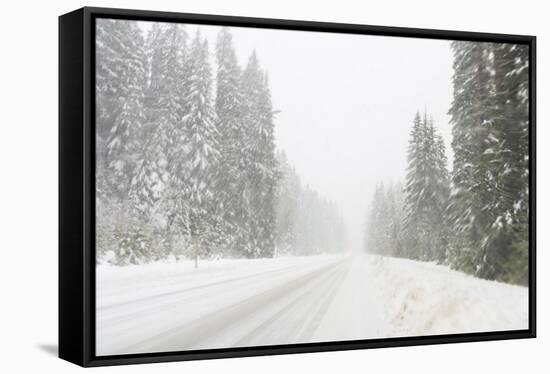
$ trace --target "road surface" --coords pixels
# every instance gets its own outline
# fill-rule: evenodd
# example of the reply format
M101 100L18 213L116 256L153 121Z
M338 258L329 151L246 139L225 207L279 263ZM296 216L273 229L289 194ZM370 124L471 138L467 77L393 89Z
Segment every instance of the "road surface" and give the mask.
M98 354L113 354L228 347L233 346L250 346L310 342L328 308L346 276L351 264L351 258L329 257L311 264L297 263L284 263L276 268L235 277L218 279L210 277L198 283L183 284L180 288L131 300L101 306L97 308Z

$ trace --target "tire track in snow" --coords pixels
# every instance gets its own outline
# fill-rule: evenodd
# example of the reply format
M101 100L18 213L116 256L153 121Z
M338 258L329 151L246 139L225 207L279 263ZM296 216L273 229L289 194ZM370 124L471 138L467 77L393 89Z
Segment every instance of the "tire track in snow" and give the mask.
M286 305L274 312L272 316L236 343L235 346L250 346L276 344L291 344L306 341L319 323L335 292L339 287L348 270L349 264L349 262L339 263L335 268L306 287L302 287Z
M172 309L176 310L181 308L182 304L192 305L192 304L210 297L215 298L221 293L227 292L228 287L245 287L252 280L257 279L257 282L275 281L299 270L303 270L303 264L298 264L283 268L248 275L209 283L198 286L188 287L158 295L151 297L140 298L129 302L120 303L115 306L106 308L98 308L96 317L102 331L107 332L112 336L119 332L124 332L126 329L131 328L135 320L147 313L154 314L160 311L164 313Z
M294 265L287 268L271 270L267 272L259 272L236 278L230 278L191 287L184 287L167 292L151 295L128 301L127 301L105 305L97 308L97 311L107 311L121 307L127 307L128 305L141 303L169 297L186 292L195 291L219 285L226 285L229 283L246 281L255 278L261 278L267 275L272 275L283 274L291 272L303 265Z
M148 352L202 348L204 342L211 341L207 346L212 348L229 346L216 344L216 335L222 334L229 328L246 327L248 320L260 311L268 311L275 305L288 299L290 295L303 294L303 290L315 289L316 294L330 294L325 287L332 285L336 282L327 282L327 278L332 279L340 274L344 266L347 266L347 260L339 260L292 279L282 284L234 303L223 309L213 312L160 333L124 348L121 352ZM303 302L309 307L312 303L299 298L291 298L291 302L295 306ZM290 343L286 341L280 341L271 344L279 344ZM318 301L314 296L312 301ZM341 281L342 277L336 277Z

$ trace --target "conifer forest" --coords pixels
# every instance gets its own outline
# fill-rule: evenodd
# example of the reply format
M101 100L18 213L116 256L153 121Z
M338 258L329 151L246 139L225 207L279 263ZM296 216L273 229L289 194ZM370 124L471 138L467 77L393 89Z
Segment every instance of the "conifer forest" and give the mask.
M379 254L447 264L454 268L482 278L524 285L528 282L529 214L529 125L528 48L520 45L465 42L453 42L451 46L454 58L453 99L449 112L451 116L453 163L449 169L444 143L428 112L417 112L412 122L407 153L407 166L405 180L397 184L378 184L374 193L372 206L368 214L365 245L368 250Z
M95 69L95 155L96 351L100 355L170 351L527 329L529 325L530 135L529 46L524 44L441 40L140 21L100 18L96 20Z
M275 115L271 100L268 73L261 68L257 54L253 50L245 67L241 67L237 62L230 31L226 28L221 30L213 47L197 32L190 36L183 25L155 23L145 36L136 23L112 20L99 22L96 48L97 68L96 74L97 116L96 122L97 248L99 257L111 252L113 262L119 265L143 263L173 257L211 258L220 257L252 258L273 257L277 254L306 255L339 251L346 239L341 215L336 205L302 183L281 151L276 151L274 137Z

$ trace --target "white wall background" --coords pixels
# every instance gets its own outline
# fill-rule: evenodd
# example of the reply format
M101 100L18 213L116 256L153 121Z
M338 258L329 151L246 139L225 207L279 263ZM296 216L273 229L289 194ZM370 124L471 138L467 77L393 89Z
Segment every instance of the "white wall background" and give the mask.
M280 356L95 369L95 373L185 372L190 373L288 373L305 372L334 373L398 372L417 373L496 373L541 372L548 364L547 356L550 349L549 300L550 272L546 271L549 220L550 162L550 130L545 126L550 120L547 104L550 100L550 30L547 19L549 10L545 2L533 0L500 1L458 0L453 1L421 0L348 1L282 0L272 1L236 0L147 0L75 1L10 1L3 4L0 25L0 90L1 94L0 125L0 371L5 373L42 372L68 373L76 371L77 367L56 358L57 330L57 16L85 5L307 20L538 35L538 231L538 292L539 338L532 340L476 343Z

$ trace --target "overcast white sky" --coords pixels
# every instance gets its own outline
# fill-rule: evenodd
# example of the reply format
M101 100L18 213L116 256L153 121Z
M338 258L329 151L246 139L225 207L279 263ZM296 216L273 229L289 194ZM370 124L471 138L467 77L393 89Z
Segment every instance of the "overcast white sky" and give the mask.
M433 117L436 126L444 137L450 158L450 127L447 113L451 100L452 57L448 41L327 33L246 28L231 28L234 43L240 63L244 67L252 50L256 49L262 67L268 71L274 109L281 111L275 119L277 147L285 151L303 181L324 196L338 203L346 221L352 249L356 249L361 245L366 214L376 183L403 180L406 163L406 152L410 128L415 112L426 108ZM200 26L202 34L209 39L212 56L219 27ZM196 27L188 26L189 35L193 37Z

